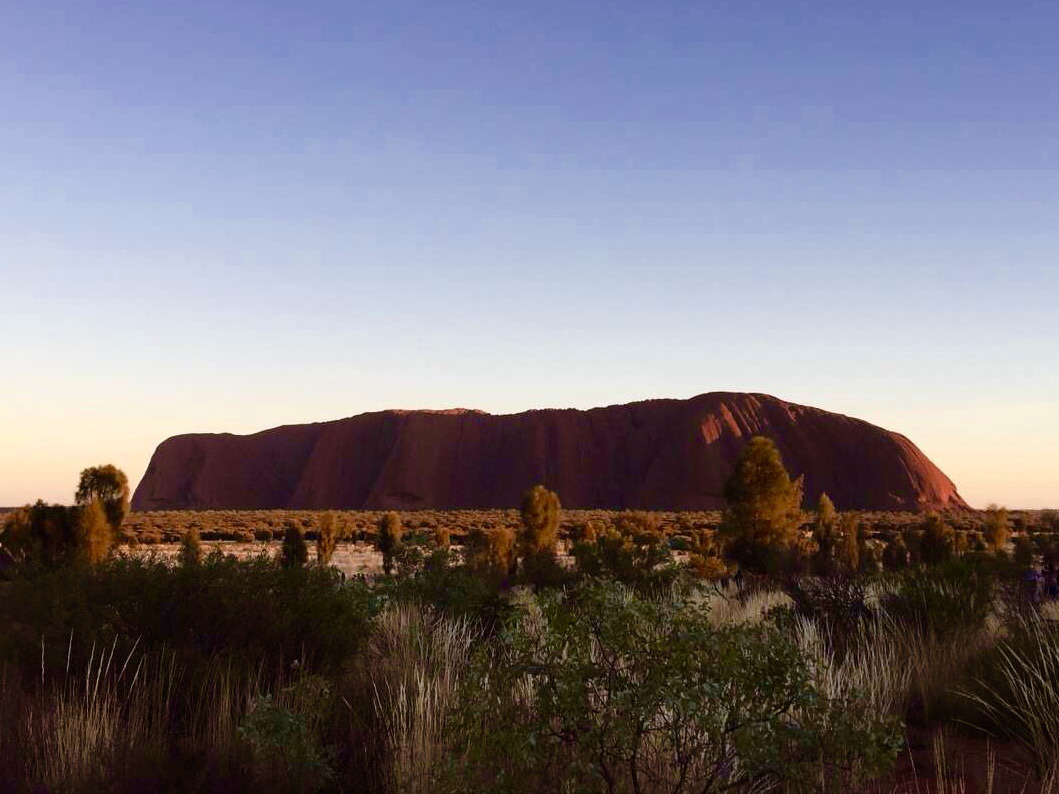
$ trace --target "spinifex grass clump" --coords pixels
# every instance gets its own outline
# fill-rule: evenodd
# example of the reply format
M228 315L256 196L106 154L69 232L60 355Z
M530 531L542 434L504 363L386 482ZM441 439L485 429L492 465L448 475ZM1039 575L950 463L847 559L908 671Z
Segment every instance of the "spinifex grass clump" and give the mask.
M412 793L434 791L433 777L447 750L447 723L454 707L458 705L458 687L474 642L479 636L468 620L447 618L427 608L411 604L392 607L382 614L363 661L364 669L361 680L368 691L360 694L373 706L366 720L384 758L382 774L389 790Z
M1001 732L1022 742L1033 751L1040 777L1059 784L1059 626L1036 613L1026 612L1019 616L1010 635L996 647L991 667L964 693L983 710L983 715Z

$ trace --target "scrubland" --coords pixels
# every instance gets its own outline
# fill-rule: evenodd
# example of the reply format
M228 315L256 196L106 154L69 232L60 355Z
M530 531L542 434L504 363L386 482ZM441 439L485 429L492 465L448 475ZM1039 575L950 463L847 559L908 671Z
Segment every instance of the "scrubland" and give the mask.
M948 515L838 513L823 499L815 511L802 511L800 485L783 477L774 505L746 500L733 488L728 512L716 513L562 511L554 494L535 487L518 511L132 513L112 510L123 541L113 549L101 540L108 525L89 497L78 509L40 505L2 517L0 536L13 561L0 575L0 789L15 791L703 792L742 791L926 792L1059 790L1059 603L1023 576L1028 567L1059 564L1059 523L1053 513L968 512Z

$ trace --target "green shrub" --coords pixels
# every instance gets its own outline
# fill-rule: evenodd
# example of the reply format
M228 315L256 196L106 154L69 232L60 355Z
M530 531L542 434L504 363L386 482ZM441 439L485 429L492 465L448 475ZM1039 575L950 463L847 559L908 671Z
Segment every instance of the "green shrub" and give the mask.
M169 567L159 558L115 557L93 568L65 567L18 577L7 583L0 604L0 657L18 669L63 671L67 663L67 651L86 654L93 645L139 645L146 650L168 649L193 673L227 658L246 668L298 659L320 669L336 668L353 655L367 637L376 603L367 587L360 581L343 582L337 570L312 567L282 569L265 556L240 561L214 552L196 566Z
M292 521L287 521L285 527L280 559L281 567L288 568L304 567L308 561L308 548L306 543L303 529Z
M923 563L929 566L939 565L951 559L957 552L957 539L954 530L944 522L942 518L936 513L932 513L927 516L922 527L919 546L920 557Z
M582 541L574 544L570 554L575 558L578 574L595 577L605 576L627 584L639 586L653 587L671 580L675 572L665 564L672 561L671 550L660 528L657 516L646 512L627 511L618 515L612 526L606 526L593 542Z
M928 629L941 636L948 637L980 628L991 610L996 590L997 569L975 559L961 559L939 566L927 577L920 572L908 571L890 580L890 590L881 596L880 603L892 618L914 629Z
M271 788L282 782L282 788L286 790L316 790L334 777L334 772L317 735L311 728L310 722L305 714L292 711L275 702L271 695L260 695L255 701L238 729L239 734L252 749L258 777Z
M666 791L705 790L839 779L848 784L888 767L896 755L900 736L895 723L869 715L854 702L829 702L816 691L799 650L791 640L769 626L713 628L704 609L678 599L648 600L619 585L588 581L564 597L553 590L525 604L495 641L482 647L464 680L465 695L451 730L461 739L442 778L443 791Z
M384 573L389 576L392 572L396 554L401 543L403 531L400 515L391 511L383 515L379 522L376 540L376 547L382 553Z

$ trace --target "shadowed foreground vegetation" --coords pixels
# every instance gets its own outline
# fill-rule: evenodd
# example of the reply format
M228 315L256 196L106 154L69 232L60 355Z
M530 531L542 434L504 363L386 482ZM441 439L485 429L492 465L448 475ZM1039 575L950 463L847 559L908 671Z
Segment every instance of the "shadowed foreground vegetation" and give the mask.
M800 483L788 479L773 451L761 447L731 484L725 514L563 512L555 495L540 487L528 492L520 510L483 513L287 513L133 514L121 521L119 506L101 510L94 539L75 529L94 497L71 509L40 505L0 517L0 540L16 563L0 576L0 790L480 792L962 791L973 778L981 791L1055 790L1059 752L1059 614L1046 589L1022 576L1029 564L1059 561L1050 514L1012 517L999 509L950 517L843 514L823 499L813 512L800 509ZM201 547L221 522L284 541L279 554L237 559ZM325 563L337 542L358 533L378 546L387 571L348 579ZM119 546L97 554L106 526L112 534L174 533L183 545L175 561Z

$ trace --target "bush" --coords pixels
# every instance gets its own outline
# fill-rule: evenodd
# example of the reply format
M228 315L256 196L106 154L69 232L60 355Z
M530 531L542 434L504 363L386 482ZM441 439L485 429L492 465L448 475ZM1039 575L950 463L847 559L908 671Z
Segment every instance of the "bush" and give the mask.
M455 747L441 788L451 791L667 791L762 786L788 781L808 783L826 777L848 783L889 766L900 744L897 726L847 702L828 702L814 688L805 663L793 641L767 626L712 628L705 610L682 600L652 601L618 585L589 580L565 597L553 591L525 603L496 640L481 648L464 681L465 694L451 730L468 742Z
M379 522L376 540L376 546L383 556L383 565L384 573L389 576L392 572L396 554L400 546L403 530L400 515L395 512L388 512L382 516Z
M910 571L893 578L890 583L890 591L880 596L880 603L891 617L912 629L928 629L945 638L981 628L992 607L998 571L981 560L962 559L952 561L935 569L929 577Z
M93 499L73 510L74 540L72 552L75 561L94 565L105 559L113 546L115 532L101 501Z
M336 550L338 534L337 519L333 513L327 512L320 519L316 540L317 564L324 566L329 566Z
M919 546L920 558L925 565L939 565L949 560L955 555L957 548L957 539L954 530L944 522L940 516L935 513L930 513L923 524Z
M360 647L368 633L376 602L362 582L343 583L337 571L312 567L282 569L265 556L241 561L213 553L197 566L169 568L161 559L113 558L93 568L64 568L18 577L7 583L0 608L0 656L16 668L40 673L42 667L60 673L66 668L69 647L74 655L88 653L93 644L170 650L193 669L208 669L225 658L241 662L239 666L253 669L264 662L295 661L326 669L338 667Z
M558 496L541 485L536 485L524 494L521 507L522 530L519 535L519 555L526 557L538 554L555 554L558 537L559 513L561 508Z
M579 542L574 544L570 554L575 558L578 572L584 576L605 576L627 584L642 586L656 586L672 579L673 570L662 567L672 559L671 551L659 527L659 520L655 515L646 512L628 511L617 515L613 526L605 527L593 542Z
M987 508L985 520L984 538L990 549L997 553L1005 553L1008 540L1011 533L1010 522L1008 512L1005 508L992 504Z
M506 527L487 529L475 527L467 534L464 544L464 560L467 567L497 585L507 582L515 566L515 545L516 539L514 530Z
M864 585L858 580L801 578L787 583L785 591L792 601L794 610L800 617L814 621L822 630L830 653L836 661L841 662L851 641L858 633L863 622L873 617L871 610L866 606Z
M282 567L287 568L304 567L308 561L308 549L305 539L303 529L292 521L287 521L285 528L280 560Z
M201 564L204 553L198 528L192 528L185 533L181 541L180 549L178 553L178 560L179 564L184 566Z

